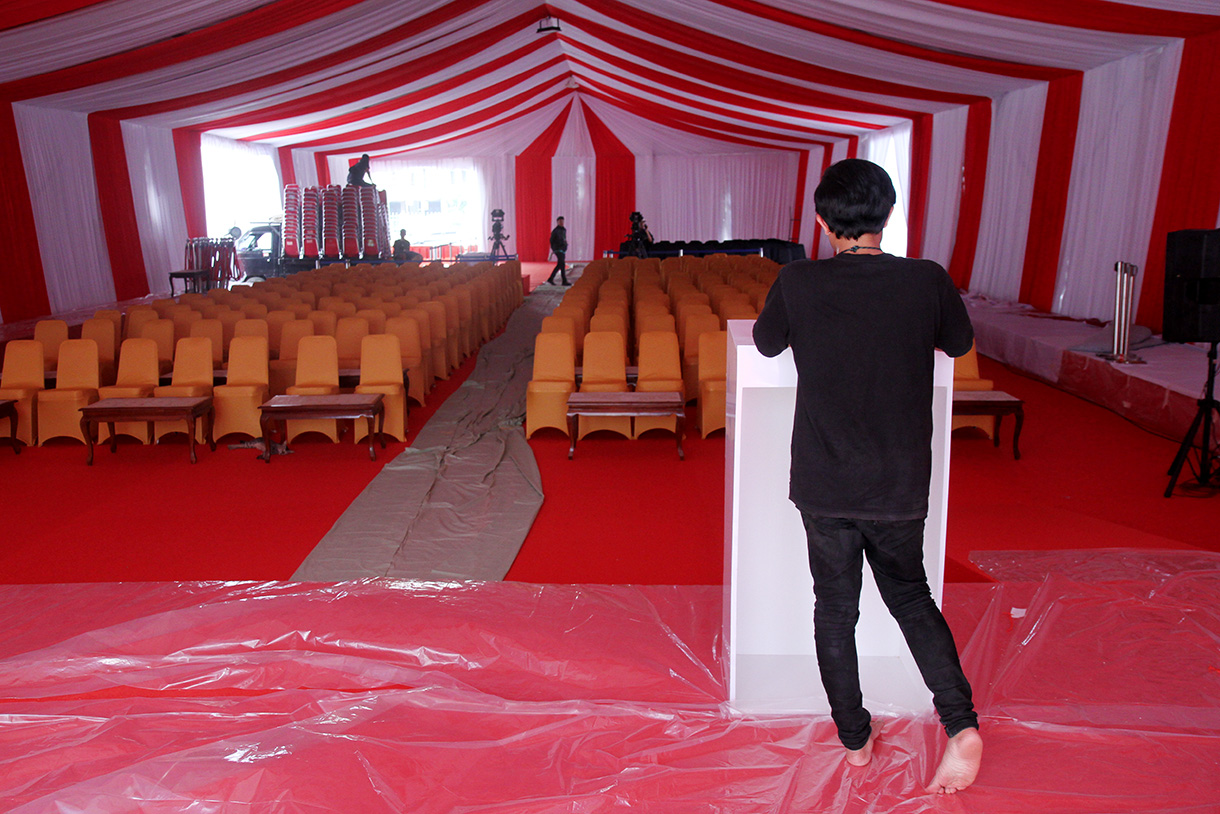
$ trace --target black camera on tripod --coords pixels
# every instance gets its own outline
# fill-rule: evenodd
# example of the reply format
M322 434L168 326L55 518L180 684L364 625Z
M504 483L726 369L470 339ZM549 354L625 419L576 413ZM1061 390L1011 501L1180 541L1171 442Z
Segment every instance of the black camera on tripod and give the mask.
M642 214L638 211L633 211L630 215L630 231L627 238L628 253L641 258L648 257L648 249L654 241Z
M503 232L503 221L505 214L502 209L493 209L490 214L492 219L492 233L489 237L492 242L492 247L490 253L492 261L498 258L507 259L508 255L503 242L512 236Z

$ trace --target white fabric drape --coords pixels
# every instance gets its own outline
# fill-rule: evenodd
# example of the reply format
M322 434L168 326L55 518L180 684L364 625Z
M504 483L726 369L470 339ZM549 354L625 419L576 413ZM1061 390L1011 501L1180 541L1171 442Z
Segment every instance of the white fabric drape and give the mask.
M268 145L236 141L204 133L201 138L201 149L204 177L207 229L210 236L223 236L233 225L246 230L249 224L282 217L282 195L277 150Z
M637 200L655 239L674 241L788 238L793 215L798 157L794 152L773 152L714 155L668 155L636 156Z
M970 285L971 290L1005 301L1016 301L1019 296L1032 206L1037 205L1032 199L1046 97L1046 84L1039 84L1007 95L993 103L993 116L982 214Z
M115 300L114 284L99 210L88 128L87 116L81 113L18 104L13 106L36 226L36 237L41 255L46 286L52 314Z
M1149 249L1151 223L1155 209L1169 121L1181 51L1181 42L1165 49L1132 56L1085 73L1078 131L1060 267L1054 297L1054 312L1076 317L1112 318L1115 280L1114 263L1120 260L1136 263L1142 268L1135 289L1138 294Z
M905 257L907 253L908 215L910 207L911 159L911 124L903 125L868 134L861 139L860 156L883 167L891 177L896 193L896 204L882 235L882 248L889 254Z
M178 175L172 132L163 128L152 128L129 122L122 122L122 129L133 193L133 202L140 235L143 259L150 292L157 294L169 292L168 272L183 268L185 241L188 235Z
M567 257L574 261L593 259L595 212L596 161L592 141L579 101L569 117L552 161L552 201L551 224L557 216L564 216L568 239Z
M961 107L939 112L933 118L932 152L929 170L928 198L922 256L948 268L954 246L962 186L965 137L969 108Z
M805 247L806 257L817 257L817 242L821 233L817 226L814 195L821 176L823 162L826 148L818 146L810 150L805 182L801 225L798 237L798 241Z

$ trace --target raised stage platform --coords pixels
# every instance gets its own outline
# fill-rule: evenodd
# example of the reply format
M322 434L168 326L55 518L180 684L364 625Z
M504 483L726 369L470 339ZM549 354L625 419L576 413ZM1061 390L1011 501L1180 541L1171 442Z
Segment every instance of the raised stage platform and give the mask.
M1020 304L995 302L980 296L968 296L967 303L975 331L978 352L1109 409L1148 430L1178 440L1184 436L1194 416L1205 385L1207 369L1207 346L1167 343L1154 335L1131 349L1145 364L1121 364L1104 360L1097 354L1111 350L1112 336L1107 325L1048 314Z

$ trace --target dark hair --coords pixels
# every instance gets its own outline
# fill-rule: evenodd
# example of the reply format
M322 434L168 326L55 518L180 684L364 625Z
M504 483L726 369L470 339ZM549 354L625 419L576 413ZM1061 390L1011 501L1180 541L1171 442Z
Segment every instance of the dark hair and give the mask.
M839 238L856 239L863 235L881 232L896 201L896 193L890 177L881 166L863 159L846 159L829 166L815 191L815 208L832 232Z

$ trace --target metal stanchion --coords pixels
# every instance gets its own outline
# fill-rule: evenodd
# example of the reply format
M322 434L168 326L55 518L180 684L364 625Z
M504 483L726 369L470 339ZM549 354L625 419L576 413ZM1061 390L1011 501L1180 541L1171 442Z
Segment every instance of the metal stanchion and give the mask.
M1113 324L1114 333L1112 352L1098 354L1102 358L1122 364L1143 364L1144 360L1129 352L1130 334L1134 289L1138 267L1134 264L1120 261L1115 264L1116 275L1115 314Z

